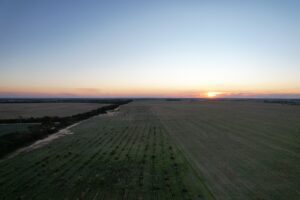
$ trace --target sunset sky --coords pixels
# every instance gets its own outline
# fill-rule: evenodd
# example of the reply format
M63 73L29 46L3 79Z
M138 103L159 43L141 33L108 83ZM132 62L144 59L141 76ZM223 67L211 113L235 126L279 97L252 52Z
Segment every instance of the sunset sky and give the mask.
M0 97L212 97L261 97L300 98L300 1L296 0L190 0L173 1L119 0L78 1L64 0L0 0Z

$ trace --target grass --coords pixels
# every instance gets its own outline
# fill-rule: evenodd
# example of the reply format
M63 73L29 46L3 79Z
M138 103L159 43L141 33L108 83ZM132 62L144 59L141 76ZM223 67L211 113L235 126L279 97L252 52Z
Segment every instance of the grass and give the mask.
M99 116L88 120L72 129L74 133L59 140L55 141L44 147L0 162L0 199L181 199L213 199L200 177L187 161L160 122L147 106L122 106L120 112L113 115Z
M148 103L144 105L151 108L152 112L160 119L164 126L176 141L189 160L206 181L207 185L217 199L283 199L296 200L300 198L300 107L291 105L269 104L249 101L241 102L224 101L208 102L161 102Z
M66 117L51 117L33 118L11 119L4 119L0 120L0 123L41 123L33 127L29 127L30 131L25 134L20 134L17 132L9 134L3 135L0 138L0 158L1 158L23 146L29 145L35 141L43 138L58 131L58 130L66 127L86 119L102 114L104 114L109 111L116 109L121 105L128 103L128 101L120 101L113 104L104 106L96 109L70 116Z
M300 199L300 106L286 105L249 101L211 101L191 102L187 100L177 101L144 101L140 100L121 106L120 111L112 115L105 115L90 119L72 129L74 134L66 136L41 148L0 162L0 199L200 199L217 199L226 200L233 199L296 200Z
M0 103L0 119L12 119L21 117L24 118L34 117L55 116L62 117L74 115L80 113L86 112L103 106L108 104L88 103Z

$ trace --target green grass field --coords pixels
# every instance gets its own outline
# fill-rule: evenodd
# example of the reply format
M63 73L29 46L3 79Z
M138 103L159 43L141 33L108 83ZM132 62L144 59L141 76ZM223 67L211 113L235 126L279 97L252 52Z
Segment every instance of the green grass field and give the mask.
M89 103L71 103L67 102L69 103L0 103L0 119L11 119L23 117L24 118L34 117L55 116L61 117L74 115L80 113L86 112L91 110L96 109L109 104Z
M20 154L12 158L0 161L0 199L137 199L215 199L292 200L300 200L300 106L270 104L258 102L215 101L200 102L178 101L174 102L166 101L145 101L140 100L121 106L119 112L92 118L72 128L73 134L60 138L41 148L25 153Z
M295 200L300 199L300 107L298 106L249 102L245 102L227 101L229 102L195 102L191 103L183 102L172 102L150 103L147 104L164 125L173 138L175 138L178 144L192 163L207 182L207 185L217 199L258 199Z
M119 113L93 118L73 128L74 134L64 137L32 152L21 154L15 157L1 162L0 167L1 186L0 191L1 199L213 199L201 178L187 161L160 122L147 106L123 106Z

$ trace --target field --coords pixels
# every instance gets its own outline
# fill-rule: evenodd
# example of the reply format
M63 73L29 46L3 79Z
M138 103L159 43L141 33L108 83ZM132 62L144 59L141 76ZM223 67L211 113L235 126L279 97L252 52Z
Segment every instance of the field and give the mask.
M248 101L210 101L192 102L188 101L138 100L122 106L118 112L91 118L76 126L71 129L73 133L52 142L44 147L0 161L0 199L168 199L233 199L296 200L300 198L300 107L293 105L285 105Z
M295 200L300 199L300 106L258 103L249 101L241 102L236 101L218 102L195 102L191 103L181 102L173 102L149 103L147 104L164 125L173 138L176 138L176 140L191 162L207 182L207 185L217 199L284 199Z
M109 111L116 109L121 105L125 104L129 102L128 100L114 100L110 102L113 104L106 104L102 106L95 109L69 116L64 117L50 116L24 118L6 119L0 119L0 123L3 127L0 131L4 131L4 133L1 133L0 140L0 158L2 158L10 153L12 153L22 147L29 145L38 140L46 137L59 131L59 130L80 122L87 119L100 114L104 114ZM36 124L35 126L28 126L27 129L26 134L20 134L20 125L25 123ZM12 131L8 135L7 131ZM13 132L13 130L18 130L17 132ZM83 101L87 101L85 98Z
M108 104L86 103L0 103L0 119L10 119L22 117L24 118L33 117L56 116L60 117L69 116L80 113L86 112L103 106Z
M1 199L212 199L203 182L176 146L165 129L147 106L123 106L120 112L92 118L71 129L74 133L53 142L41 148L0 162L1 189L0 189Z

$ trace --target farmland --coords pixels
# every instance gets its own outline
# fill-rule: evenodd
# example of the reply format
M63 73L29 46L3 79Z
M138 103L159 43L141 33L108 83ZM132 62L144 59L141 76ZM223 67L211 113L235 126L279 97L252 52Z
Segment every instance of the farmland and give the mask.
M157 100L137 100L128 104L120 106L120 111L91 118L70 129L73 134L67 135L40 148L0 161L0 199L182 199L259 199L272 200L283 199L296 200L300 198L300 107L295 105L287 105L265 103L257 101L197 101L193 102L186 100L171 101Z
M79 113L71 116L62 117L52 116L54 117L46 116L36 118L32 117L28 118L4 119L0 119L0 122L3 127L1 131L5 133L1 133L0 140L0 158L1 158L10 153L11 153L19 148L32 143L39 139L43 139L49 135L54 133L61 129L79 122L97 115L106 113L108 111L113 110L117 108L121 105L125 104L129 102L128 100L115 100L111 102L114 104L112 104L103 106L83 113ZM35 123L35 126L27 126L27 130L23 134L19 134L20 130L19 126L26 123L29 124ZM15 130L15 132L10 132L8 135L7 131L12 131Z
M1 191L2 199L212 199L211 195L205 186L202 180L187 161L156 117L152 115L151 110L146 106L123 106L120 111L116 113L92 118L71 129L74 134L69 135L53 142L39 149L26 153L20 154L15 157L0 162Z
M294 105L267 104L258 102L246 101L242 102L234 101L210 101L206 102L156 102L147 104L159 118L174 139L175 138L179 145L207 182L207 185L217 199L286 199L293 200L300 199L300 107Z
M62 117L69 116L80 113L95 109L103 106L108 104L88 103L0 103L0 119L10 119L22 117L23 118L35 117L54 116Z

